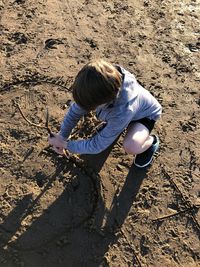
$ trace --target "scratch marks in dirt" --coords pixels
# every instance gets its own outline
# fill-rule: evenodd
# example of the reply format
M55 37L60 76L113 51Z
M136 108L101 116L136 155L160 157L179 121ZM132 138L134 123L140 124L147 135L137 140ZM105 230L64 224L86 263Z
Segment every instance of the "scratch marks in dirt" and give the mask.
M165 169L166 168L162 167L162 174L168 179L175 190L179 195L184 205L184 208L176 213L169 215L164 216L153 220L154 222L157 221L162 221L168 218L179 215L179 214L188 213L188 215L192 218L194 225L197 230L198 235L200 235L200 224L197 220L196 216L195 215L198 210L200 207L200 205L195 205L191 203L189 199L185 196L183 194L174 180L168 173Z
M40 74L36 72L35 73L31 73L27 72L27 75L21 76L23 77L19 76L14 77L13 81L6 83L0 88L0 92L3 92L8 90L12 88L13 86L20 85L26 86L27 85L32 85L32 86L37 84L48 83L53 85L57 85L63 88L68 91L69 91L68 87L67 87L70 82L72 82L72 78L69 77L65 82L63 79L63 77L50 77L43 75Z

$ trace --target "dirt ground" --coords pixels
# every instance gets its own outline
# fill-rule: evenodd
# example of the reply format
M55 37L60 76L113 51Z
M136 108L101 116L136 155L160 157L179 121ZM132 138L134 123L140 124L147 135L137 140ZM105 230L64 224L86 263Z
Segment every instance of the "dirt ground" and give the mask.
M200 30L199 26L200 12L200 0L140 0L101 0L97 1L87 0L38 0L0 0L1 35L0 46L1 57L0 72L1 112L0 127L0 267L58 267L127 267L161 267L194 267L200 266L200 73ZM83 65L93 58L103 58L123 66L135 74L139 82L159 100L163 107L163 114L154 131L160 136L161 144L159 152L150 168L143 170L138 169L132 165L133 157L126 155L122 147L123 134L113 146L99 155L75 157L71 155L67 157L58 156L48 146L45 125L47 106L49 111L49 125L53 131L57 131L72 98L69 88L74 76ZM74 134L74 138L82 138L90 136L99 122L91 115L80 122ZM32 124L25 121L20 110ZM33 123L41 125L43 128L36 127Z

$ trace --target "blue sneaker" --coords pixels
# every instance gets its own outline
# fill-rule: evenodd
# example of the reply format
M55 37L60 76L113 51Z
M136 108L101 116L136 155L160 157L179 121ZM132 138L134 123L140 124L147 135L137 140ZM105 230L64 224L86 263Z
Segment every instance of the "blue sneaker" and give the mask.
M134 163L137 167L142 168L147 167L152 161L154 153L158 151L159 145L159 140L157 136L155 135L153 135L154 139L153 143L147 150L140 154L136 155L134 162Z

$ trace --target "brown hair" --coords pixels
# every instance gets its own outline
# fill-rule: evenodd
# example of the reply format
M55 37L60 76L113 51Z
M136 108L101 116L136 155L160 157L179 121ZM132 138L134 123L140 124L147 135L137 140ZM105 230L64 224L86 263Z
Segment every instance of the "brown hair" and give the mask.
M84 66L78 73L72 86L71 86L73 94L74 101L80 106L86 110L90 111L94 109L98 106L102 104L108 103L116 98L118 93L121 86L122 80L121 73L111 64L101 59L100 60L96 60L89 63Z

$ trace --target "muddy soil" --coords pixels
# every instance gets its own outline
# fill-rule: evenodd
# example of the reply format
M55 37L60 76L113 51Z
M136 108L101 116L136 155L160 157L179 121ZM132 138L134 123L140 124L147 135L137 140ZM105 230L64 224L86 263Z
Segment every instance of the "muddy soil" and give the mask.
M200 30L199 26L200 4L198 0L137 1L127 0L123 1L61 0L0 0L1 35L0 46L1 59L0 70L1 113L0 154L0 267L28 267L44 266L53 267L102 267L106 266L117 267L161 267L195 267L200 266L200 97ZM122 147L123 135L107 150L97 155L68 156L64 157L56 155L47 144L47 131L45 127L47 108L49 112L49 126L53 131L57 131L72 98L69 88L78 70L91 59L101 57L124 67L135 74L139 82L159 100L163 107L163 116L156 125L154 132L158 134L161 141L160 149L151 167L145 170L137 169L133 164L133 157L126 155ZM95 133L95 128L99 123L91 113L78 124L72 138L86 138Z

